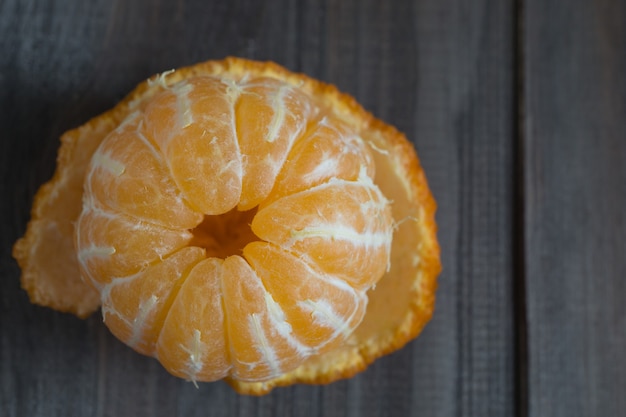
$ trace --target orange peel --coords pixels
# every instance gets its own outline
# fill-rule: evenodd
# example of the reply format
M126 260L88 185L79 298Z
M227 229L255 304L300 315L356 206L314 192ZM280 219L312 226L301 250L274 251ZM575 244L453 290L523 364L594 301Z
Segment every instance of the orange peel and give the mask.
M56 170L52 179L41 187L35 196L30 220L25 235L15 243L13 254L22 269L22 287L27 291L32 302L84 318L99 309L102 296L92 284L82 279L74 241L76 225L83 209L85 176L92 158L103 141L136 111L144 111L151 101L165 90L179 82L207 76L233 80L261 78L276 80L296 90L361 137L371 147L375 171L373 182L388 200L394 227L387 270L367 292L368 303L362 320L355 330L339 343L333 343L332 348L309 357L293 369L260 381L244 380L231 375L225 379L237 392L258 395L265 394L275 387L297 383L322 384L353 376L378 358L399 349L417 336L434 313L436 280L441 268L435 221L436 206L415 150L403 134L365 110L350 96L340 92L333 86L290 71L274 63L265 63L236 58L229 58L220 61L210 61L157 75L142 83L112 109L92 119L82 126L67 132L61 138ZM255 207L262 199L260 191L248 201L239 203L247 209ZM203 254L190 252L179 256L201 258Z

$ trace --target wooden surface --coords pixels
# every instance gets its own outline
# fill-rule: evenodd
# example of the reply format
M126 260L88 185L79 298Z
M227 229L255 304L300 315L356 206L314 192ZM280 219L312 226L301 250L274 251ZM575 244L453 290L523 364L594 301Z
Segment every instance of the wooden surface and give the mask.
M2 198L0 202L0 416L626 416L626 15L626 1L540 0L451 0L203 1L199 0L157 1L4 0L0 2L0 167ZM273 61L332 83L352 94L372 112L403 130L416 145L439 206L438 218L444 270L440 278L436 314L422 336L397 353L379 360L358 377L326 386L298 386L280 389L262 398L239 396L223 383L194 385L171 377L153 360L139 356L110 336L97 314L85 321L30 304L19 286L19 271L9 252L13 242L24 232L34 192L53 172L59 135L112 106L138 82L157 72L228 54Z

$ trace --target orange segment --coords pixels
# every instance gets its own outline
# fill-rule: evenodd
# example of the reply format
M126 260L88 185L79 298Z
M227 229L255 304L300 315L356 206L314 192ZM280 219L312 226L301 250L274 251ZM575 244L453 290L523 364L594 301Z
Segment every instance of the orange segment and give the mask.
M121 340L139 352L148 355L154 355L156 342L161 330L166 314L169 310L171 302L177 295L177 288L184 279L191 268L205 257L204 250L192 247L181 249L159 263L152 265L136 274L126 277L112 280L101 288L103 320L112 332Z
M188 207L171 177L160 154L148 140L142 130L141 116L137 113L127 122L111 133L95 153L86 175L86 188L91 196L107 207L119 212L170 228L192 228L202 221L203 216Z
M259 211L252 222L252 230L262 239L294 252L327 273L337 275L359 288L365 288L377 281L387 268L392 238L392 220L388 202L376 187L365 179L360 182L353 181L334 180L280 199Z
M287 321L282 308L265 289L259 277L246 261L241 256L230 256L224 261L223 268L222 284L225 307L227 329L233 366L232 377L244 381L255 381L266 380L278 376L295 368L310 354L309 350L295 339L292 334L292 326Z
M157 356L161 363L173 374L192 381L213 381L226 377L231 367L225 332L222 289L223 261L216 258L209 258L202 261L191 270L170 308L157 344Z
M100 208L86 207L79 219L77 224L76 251L80 267L83 275L91 280L96 289L116 278L134 274L145 268L176 250L182 248L193 237L187 230L174 230L141 221L137 219L117 213L108 212Z
M238 100L236 110L237 130L241 152L245 155L244 164L243 192L238 207L243 211L253 208L264 200L272 189L276 178L295 140L305 131L309 119L314 116L317 110L311 100L290 85L271 78L262 78L252 80L242 85L243 91Z
M342 280L316 270L296 256L272 244L261 242L254 242L244 247L244 257L261 279L264 287L284 312L285 320L291 327L294 335L300 343L317 353L325 351L347 338L362 320L367 302L367 298Z
M326 116L311 128L310 132L296 142L288 156L289 163L285 164L278 176L274 188L262 205L264 206L281 197L311 188L334 178L349 180L357 180L363 170L368 178L374 178L375 172L375 166L371 153L364 140L358 136L346 125L339 120L330 116Z
M242 175L242 162L235 130L234 109L234 94L227 84L218 79L207 77L202 77L180 83L155 97L145 111L146 129L161 150L170 169L173 179L187 200L199 211L205 214L221 214L236 206L240 199Z

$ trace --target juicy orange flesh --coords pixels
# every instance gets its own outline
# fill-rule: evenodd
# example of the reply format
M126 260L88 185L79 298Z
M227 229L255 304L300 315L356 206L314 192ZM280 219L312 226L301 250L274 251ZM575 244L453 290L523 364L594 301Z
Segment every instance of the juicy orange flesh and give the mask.
M220 214L228 210L238 203L241 197L241 156L233 124L234 114L232 98L227 94L227 85L214 78L202 78L200 82L191 81L180 83L156 97L147 107L144 119L150 136L164 156L176 185L195 209L205 214Z
M244 163L243 193L238 207L243 210L250 209L263 201L269 193L293 143L306 129L307 121L315 111L313 103L303 94L289 85L270 78L261 78L244 84L242 93L236 107L237 132L242 154L247 156ZM254 115L253 120L248 116Z
M117 337L141 353L152 356L155 352L155 346L166 315L171 309L172 302L176 297L182 283L187 280L190 269L205 258L204 250L196 247L186 247L174 253L163 261L150 266L138 273L127 277L113 280L102 288L101 292L103 303L102 313L105 322Z
M271 243L257 242L246 247L243 255L259 276L265 287L273 296L275 302L282 306L285 316L285 321L292 325L295 338L311 349L320 350L328 343L339 341L335 338L339 333L347 336L351 328L355 327L355 322L361 318L365 304L358 299L364 295L340 279L312 268L307 262ZM332 311L332 306L335 306L341 310Z
M325 272L339 276L359 288L368 288L385 272L390 249L387 233L391 219L389 213L385 213L386 201L373 184L369 187L360 183L337 180L322 184L278 200L259 211L252 223L252 230L262 239L293 251L315 263Z
M142 221L136 218L94 207L85 205L76 228L77 252L81 273L87 278L98 284L106 283L113 279L134 274L154 263L159 262L163 257L176 250L186 246L191 237L191 233L184 229L175 230Z
M230 368L230 355L225 332L222 283L223 279L223 260L216 258L207 258L198 263L190 272L169 311L156 345L157 356L166 369L177 376L191 380L216 380L227 376Z
M367 292L387 270L393 230L390 203L371 180L375 174L374 157L362 139L294 86L266 77L240 81L198 76L166 88L146 105L143 111L131 115L101 143L87 170L83 211L77 223L75 240L82 276L100 291L105 322L115 335L140 352L157 357L171 373L192 380L216 380L227 376L240 381L265 381L294 369L308 358L330 350L346 339L362 321L367 303Z
M145 127L136 113L123 125L113 132L92 157L92 170L86 178L85 188L88 196L100 202L106 201L108 207L118 212L169 228L193 228L203 216L189 207L185 202L170 175L164 159L146 136Z
M285 165L277 177L275 185L270 195L261 203L262 207L281 197L305 190L333 179L357 180L362 171L370 178L374 178L375 168L372 155L368 147L360 137L351 132L347 126L337 119L330 116L326 116L320 120L299 141L295 143L289 155L289 164Z

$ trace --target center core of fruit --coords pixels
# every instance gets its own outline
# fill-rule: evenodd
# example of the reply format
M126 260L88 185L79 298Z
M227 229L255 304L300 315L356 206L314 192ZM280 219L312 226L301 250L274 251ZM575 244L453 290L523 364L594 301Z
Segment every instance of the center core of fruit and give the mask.
M188 245L205 248L207 257L215 257L223 259L232 255L241 255L244 247L250 242L260 240L252 231L250 225L257 211L257 208L246 211L240 211L235 208L221 215L206 215L200 224L191 230L193 237Z

